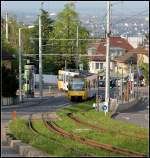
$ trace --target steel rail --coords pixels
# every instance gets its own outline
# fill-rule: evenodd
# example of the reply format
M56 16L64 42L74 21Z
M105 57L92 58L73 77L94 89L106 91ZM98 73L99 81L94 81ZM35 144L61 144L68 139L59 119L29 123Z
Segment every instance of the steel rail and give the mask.
M108 129L99 127L95 125L89 123L78 118L72 115L74 114L70 113L67 113L67 116L74 121L79 124L81 124L89 127L96 130L101 132L105 132L109 130ZM135 134L137 135L129 135L125 133L121 132L118 133L121 135L123 135L128 137L132 137L133 139L133 137L137 139L142 139L146 138L146 137L139 135ZM116 133L119 131L110 130L110 132Z
M112 145L100 143L94 140L89 139L85 138L79 136L65 131L59 127L58 128L57 124L52 121L48 121L44 119L43 118L43 122L45 126L45 127L51 131L52 131L64 137L66 137L79 142L83 144L84 144L94 147L94 148L106 150L114 153L123 154L129 156L141 156L145 157L146 155L142 153L137 152L128 150L128 149L116 147L112 146Z
M28 124L29 127L32 132L38 135L42 136L50 141L52 141L52 142L61 146L66 150L69 150L74 151L81 154L82 157L82 155L87 156L96 156L94 154L82 152L81 150L70 147L66 146L68 145L61 144L63 143L54 138L47 136L43 134L33 127L33 122L32 113L29 117ZM42 116L43 118L43 114L42 112Z

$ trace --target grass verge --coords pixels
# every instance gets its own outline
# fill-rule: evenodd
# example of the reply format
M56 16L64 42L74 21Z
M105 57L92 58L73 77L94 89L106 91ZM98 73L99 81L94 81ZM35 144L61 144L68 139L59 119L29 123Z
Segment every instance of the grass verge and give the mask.
M135 125L129 124L124 123L120 121L111 119L111 114L109 113L105 117L103 112L96 112L92 107L93 101L89 101L73 105L62 108L57 111L57 115L62 119L57 120L56 123L65 130L71 132L80 136L95 140L101 143L110 144L114 146L119 147L126 148L130 150L148 154L148 138L142 139L143 140L138 140L133 137L129 137L122 135L117 134L120 132L124 132L129 135L134 135L139 134L146 136L148 135L148 130L144 128ZM35 147L39 148L44 151L54 156L123 156L125 155L116 154L106 151L93 148L72 140L59 136L52 132L48 131L43 124L42 120L36 120L33 125L36 130L41 131L39 132L47 137L40 136L35 134L28 128L28 124L27 120L24 120L19 118L15 121L11 121L9 125L10 131L14 134L16 138L23 140L23 142L28 143ZM88 127L83 125L77 124L72 120L65 115L69 112L72 112L77 117L92 124L96 125L103 128L108 129L108 131L103 133L92 129ZM112 132L112 130L115 131L116 132Z

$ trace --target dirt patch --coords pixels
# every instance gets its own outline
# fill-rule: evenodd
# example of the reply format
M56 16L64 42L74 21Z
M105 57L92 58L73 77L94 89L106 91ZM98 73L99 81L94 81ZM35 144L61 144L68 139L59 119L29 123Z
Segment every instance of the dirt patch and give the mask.
M75 129L74 132L80 132L89 131L93 129L86 128L82 129L84 128L80 129Z
M42 118L42 113L35 113L37 114L32 114L32 119L34 120L38 120Z
M57 112L51 112L47 114L47 119L49 120L53 120L53 121L57 120L61 120L61 118L55 113Z

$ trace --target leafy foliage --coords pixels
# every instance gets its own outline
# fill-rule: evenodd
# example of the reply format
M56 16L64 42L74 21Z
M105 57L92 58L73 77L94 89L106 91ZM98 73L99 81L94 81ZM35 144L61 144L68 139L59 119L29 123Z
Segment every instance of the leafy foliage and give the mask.
M55 21L50 18L48 11L41 9L42 32L42 54L72 54L72 56L66 55L68 56L52 56L46 55L48 56L42 56L43 60L42 65L43 63L43 73L52 73L57 74L59 69L65 68L65 59L67 64L67 68L71 68L72 69L76 68L76 62L78 66L81 62L83 65L83 67L86 71L88 68L88 61L87 57L79 57L78 59L77 53L82 54L86 54L86 52L88 41L79 41L78 50L77 47L77 25L78 27L78 38L85 39L89 37L89 32L84 28L79 20L79 14L75 11L75 7L73 3L68 3L61 12L57 16ZM3 18L1 22L1 26L2 32L1 30L2 45L5 49L9 49L8 53L9 52L15 53L16 58L13 62L14 67L18 72L18 40L19 28L23 28L21 32L22 54L29 54L31 53L36 55L32 59L34 63L38 74L39 64L39 19L38 17L35 23L35 27L31 29L27 29L22 23L18 23L15 18L9 17L9 35L8 42L5 41L5 21ZM54 40L51 39L75 39L73 40ZM25 57L23 57L22 65L26 64L24 62Z
M2 77L3 75L2 82L2 96L7 97L14 97L16 96L16 92L19 86L18 84L18 80L17 80L15 72L13 70L7 69L3 66L2 67Z
M85 54L86 52L87 42L83 41L85 42L79 41L78 51L77 48L77 39L77 26L78 28L78 38L88 38L89 34L87 30L83 27L81 26L81 22L79 21L79 17L77 11L76 13L75 8L73 4L71 3L68 4L66 4L64 10L58 14L54 25L54 29L51 35L52 38L53 36L53 39L75 39L73 40L51 41L52 40L48 41L51 42L53 46L54 47L51 47L53 51L51 52L55 52L61 54L73 54L73 56L71 58L69 55L64 57L60 56L60 57L57 56L56 62L59 63L57 62L61 63L57 66L57 69L62 69L65 65L65 59L67 62L67 68L76 68L77 57L76 55L77 53L81 54ZM87 59L86 58L82 58L77 64L79 64L81 61L84 65L84 69L88 69Z
M140 66L141 69L145 80L148 85L149 82L149 64L146 63L142 63Z
M41 26L42 32L41 30L42 34L42 47L43 45L42 52L45 53L46 53L45 50L47 50L47 46L46 46L48 42L48 40L50 33L53 29L53 20L49 17L49 13L46 11L42 9L41 11L41 15L42 27ZM36 54L37 54L34 59L35 60L35 64L38 71L38 69L39 51L39 39L38 41L39 37L39 19L38 17L35 23L35 27L32 29L31 30L31 35L32 35L31 39L30 43L31 41L31 53ZM43 71L46 72L49 70L49 66L45 67L46 64L48 64L47 61L48 61L47 59L43 57L43 67L44 67Z
M19 64L18 57L18 53L16 48L12 47L12 45L10 43L6 42L6 41L3 37L1 41L1 43L4 51L5 50L7 52L11 53L14 58L12 61L12 69L16 72L20 71L18 69Z

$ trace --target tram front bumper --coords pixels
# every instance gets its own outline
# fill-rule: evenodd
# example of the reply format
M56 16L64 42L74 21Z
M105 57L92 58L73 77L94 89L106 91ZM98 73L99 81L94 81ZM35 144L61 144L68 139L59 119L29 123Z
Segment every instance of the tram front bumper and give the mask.
M73 97L82 97L82 100L86 100L87 98L87 93L84 91L68 91L68 96L71 101L72 96Z

